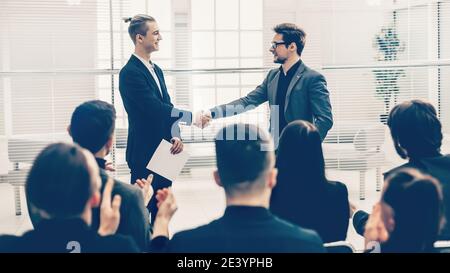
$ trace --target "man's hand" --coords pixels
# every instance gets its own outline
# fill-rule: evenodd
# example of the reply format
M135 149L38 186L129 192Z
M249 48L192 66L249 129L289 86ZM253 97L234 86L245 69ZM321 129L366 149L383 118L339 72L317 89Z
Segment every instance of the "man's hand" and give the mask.
M373 210L369 218L365 227L365 231L364 235L366 243L372 241L381 242L386 242L389 237L389 233L384 221L384 217L382 211L381 203L377 203L373 208Z
M169 188L163 188L165 189L158 190L156 194L157 204L158 210L153 228L153 238L161 236L169 237L168 226L171 219L175 213L177 209L177 205L174 196L172 192Z
M114 181L113 179L109 177L105 186L102 196L102 201L100 209L100 226L98 230L98 235L105 236L115 234L118 228L120 221L120 215L121 195L115 195L111 203L111 198Z
M203 111L203 110L196 113L194 119L194 125L202 129L208 126L210 123L212 119L212 115L210 111L209 110Z
M111 162L107 162L105 165L105 170L113 172L117 170L113 167L113 163Z
M144 205L147 206L152 197L154 193L153 188L151 185L151 184L153 180L153 174L150 174L147 179L137 179L135 185L135 186L139 187L142 191L144 199Z
M182 152L184 147L184 145L180 139L176 137L174 137L171 139L171 143L173 144L170 151L171 151L172 154L177 154Z

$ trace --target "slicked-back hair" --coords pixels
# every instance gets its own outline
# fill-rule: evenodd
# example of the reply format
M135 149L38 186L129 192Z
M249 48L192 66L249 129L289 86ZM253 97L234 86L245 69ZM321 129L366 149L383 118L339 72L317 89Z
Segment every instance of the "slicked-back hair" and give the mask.
M136 35L139 34L145 37L148 30L147 22L155 22L156 20L151 16L143 14L138 14L133 17L125 18L124 19L125 23L130 23L128 28L128 32L134 44L136 44Z

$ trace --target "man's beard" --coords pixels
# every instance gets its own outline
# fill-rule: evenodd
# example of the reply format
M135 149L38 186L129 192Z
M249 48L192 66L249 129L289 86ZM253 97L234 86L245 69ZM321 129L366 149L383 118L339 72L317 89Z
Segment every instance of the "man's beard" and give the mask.
M274 63L283 64L285 63L287 59L286 58L282 58L282 59L277 56L276 57L274 60Z

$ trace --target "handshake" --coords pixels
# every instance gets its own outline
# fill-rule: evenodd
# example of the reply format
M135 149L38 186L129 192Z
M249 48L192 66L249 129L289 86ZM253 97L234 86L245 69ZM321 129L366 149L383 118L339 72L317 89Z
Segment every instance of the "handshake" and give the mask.
M194 121L193 124L199 128L203 129L204 128L208 126L212 119L212 116L210 111L208 110L203 110L195 113L194 117Z

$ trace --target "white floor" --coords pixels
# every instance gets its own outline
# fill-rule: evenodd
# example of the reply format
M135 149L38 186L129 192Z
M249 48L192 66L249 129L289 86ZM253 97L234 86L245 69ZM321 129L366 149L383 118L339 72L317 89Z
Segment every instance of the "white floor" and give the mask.
M225 207L225 202L223 190L214 184L211 174L211 179L203 178L201 180L193 178L184 178L175 182L173 188L178 204L179 208L171 224L171 234L181 230L194 227L207 223L212 220L221 216ZM32 228L27 212L23 189L21 194L22 208L22 216L15 216L13 187L8 184L2 183L0 186L0 234L14 234L19 235ZM371 211L370 210L372 206L379 198L379 193L375 189L375 170L367 171L366 182L366 198L363 202L359 200L359 176L358 172L345 171L327 171L328 178L342 181L347 185L349 192L350 199L357 207ZM364 248L364 242L362 237L356 234L352 226L350 220L347 240L354 245L356 249L361 250ZM194 177L207 177L211 170L204 170L201 175L194 173L190 174Z

